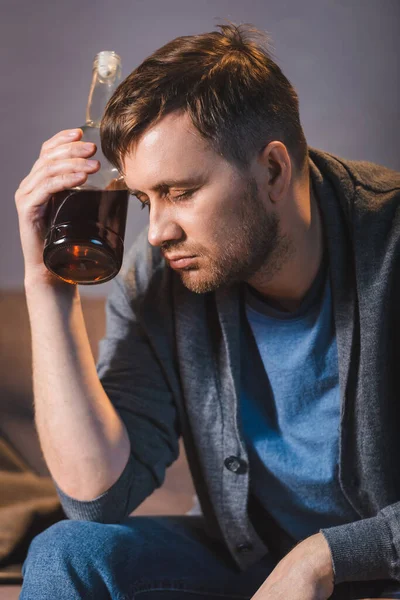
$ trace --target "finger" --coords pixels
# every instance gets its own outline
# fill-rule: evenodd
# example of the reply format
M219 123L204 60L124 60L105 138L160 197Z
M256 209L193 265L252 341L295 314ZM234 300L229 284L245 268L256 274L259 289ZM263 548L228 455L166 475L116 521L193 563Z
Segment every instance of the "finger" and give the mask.
M21 183L19 190L22 194L27 195L33 192L35 188L42 186L45 182L47 178L69 173L74 172L81 172L92 173L96 171L100 168L100 163L96 160L89 160L81 158L53 161L48 161L29 177Z
M56 193L82 184L86 181L88 174L83 172L70 172L48 178L29 195L29 203L26 201L17 203L18 212L21 214L36 208L48 202L52 195Z
M61 131L56 134L51 138L43 143L41 148L41 152L46 152L46 151L69 141L73 140L77 141L82 137L83 133L82 129L70 129Z
M76 141L78 142L73 142L54 147L42 153L32 167L30 174L33 174L48 162L54 160L71 157L89 157L96 153L97 148L95 144L90 142L84 142Z
M41 197L51 195L59 191L62 191L76 185L81 184L87 179L88 173L82 172L69 173L71 172L57 175L46 179L45 185L40 190L39 188L36 195L34 191L32 195L32 200L35 205L40 204Z
M24 180L22 180L21 185L24 184L34 170L37 170L38 164L39 162L41 165L41 158L45 156L51 150L61 145L66 143L71 142L71 140L79 141L83 134L82 129L71 129L69 130L64 130L55 134L51 139L47 140L42 144L40 153L38 158L34 164L30 172Z

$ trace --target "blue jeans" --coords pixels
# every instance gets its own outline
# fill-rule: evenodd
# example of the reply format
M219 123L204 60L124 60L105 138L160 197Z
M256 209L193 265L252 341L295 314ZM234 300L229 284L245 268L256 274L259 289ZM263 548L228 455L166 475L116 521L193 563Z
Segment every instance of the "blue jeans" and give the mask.
M209 538L204 529L203 516L148 517L136 516L127 518L119 524L102 524L94 522L64 520L53 525L33 539L22 569L24 579L20 600L158 600L249 600L265 580L276 564L275 560L268 554L244 572L239 571L224 545ZM383 597L400 598L400 594L384 596L381 582L368 582L367 587L358 590L361 595L349 584L342 584L336 588L333 599L352 598Z

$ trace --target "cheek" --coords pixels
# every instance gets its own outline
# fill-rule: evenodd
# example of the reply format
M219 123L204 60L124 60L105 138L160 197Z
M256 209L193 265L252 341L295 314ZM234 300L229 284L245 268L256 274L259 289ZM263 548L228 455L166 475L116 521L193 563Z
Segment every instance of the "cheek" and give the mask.
M228 195L226 190L222 193L209 190L205 197L198 197L191 206L180 207L176 206L176 217L177 221L187 237L188 242L210 251L219 250L226 240L232 237L232 233L242 227L242 216L233 198L234 194Z
M208 206L205 210L201 206L195 207L197 208L186 207L176 211L176 217L177 221L189 240L200 243L204 243L212 237L213 237L216 226L220 219L220 217L215 211L211 211Z

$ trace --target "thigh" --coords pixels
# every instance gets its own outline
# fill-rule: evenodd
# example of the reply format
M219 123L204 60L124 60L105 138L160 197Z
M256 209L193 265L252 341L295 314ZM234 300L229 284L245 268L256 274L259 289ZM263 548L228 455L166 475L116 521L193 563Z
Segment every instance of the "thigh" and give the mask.
M268 554L244 572L240 571L222 542L215 541L206 534L203 516L187 516L163 517L135 516L126 518L120 524L104 524L86 521L62 521L54 525L33 540L23 570L25 580L23 588L24 598L34 598L36 579L41 578L48 591L47 597L69 598L126 600L190 600L245 600L251 598L275 566L275 562Z
M250 599L277 564L268 554L245 572L241 572L223 543L211 539L206 533L203 516L178 516L174 517L131 517L120 525L133 532L133 536L140 539L142 546L136 557L135 566L138 572L127 593L126 599L154 600L152 599L176 600L193 598L211 600L239 600Z

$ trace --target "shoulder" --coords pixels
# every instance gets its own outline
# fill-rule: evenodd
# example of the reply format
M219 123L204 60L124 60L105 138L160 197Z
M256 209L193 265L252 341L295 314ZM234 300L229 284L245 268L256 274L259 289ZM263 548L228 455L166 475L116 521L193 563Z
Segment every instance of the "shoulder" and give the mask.
M366 161L345 160L337 158L347 170L357 186L375 193L400 192L400 172L388 168L378 164Z
M400 190L400 172L396 171L384 166L372 162L347 159L321 150L309 148L309 152L312 159L325 164L329 171L331 171L339 177L344 176L344 171L351 178L354 184L374 191L378 193L393 190Z
M400 199L400 172L372 162L347 159L330 153L315 149L309 148L310 158L317 164L324 176L328 176L336 185L346 191L347 201L357 209L375 211L390 205L397 206Z

